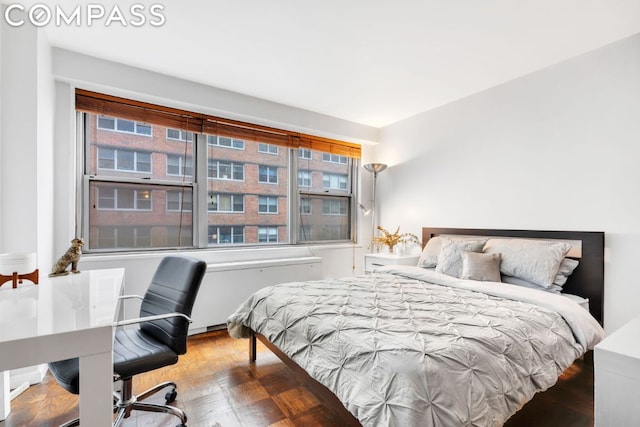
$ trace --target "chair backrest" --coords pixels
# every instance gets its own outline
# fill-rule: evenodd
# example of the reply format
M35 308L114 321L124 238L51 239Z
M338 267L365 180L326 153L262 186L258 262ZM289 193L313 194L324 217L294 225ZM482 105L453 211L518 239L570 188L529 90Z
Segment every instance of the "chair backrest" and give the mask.
M140 317L177 312L190 316L201 282L206 271L207 265L204 261L184 256L168 256L162 259L154 275L142 302L140 312ZM186 345L189 323L182 316L168 319L142 323L140 329L173 349L178 354L186 354Z

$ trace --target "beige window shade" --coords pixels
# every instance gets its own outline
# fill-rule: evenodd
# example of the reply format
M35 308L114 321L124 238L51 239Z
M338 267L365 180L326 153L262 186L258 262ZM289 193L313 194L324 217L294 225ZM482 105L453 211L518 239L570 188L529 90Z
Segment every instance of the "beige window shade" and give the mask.
M294 148L304 148L356 158L361 158L361 148L359 144L336 140L244 122L227 119L118 97L77 89L76 94L76 110L101 115L112 116L179 129L212 134L246 140L256 141Z

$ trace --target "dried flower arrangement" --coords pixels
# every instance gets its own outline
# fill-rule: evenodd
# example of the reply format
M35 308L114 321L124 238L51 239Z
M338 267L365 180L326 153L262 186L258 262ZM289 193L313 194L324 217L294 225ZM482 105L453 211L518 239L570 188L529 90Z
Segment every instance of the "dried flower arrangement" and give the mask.
M381 244L385 245L389 248L389 252L392 253L394 248L397 244L405 244L410 243L421 244L418 238L415 234L409 233L399 233L399 226L394 233L390 233L382 227L378 225L377 229L383 234L372 237L372 243L377 244Z

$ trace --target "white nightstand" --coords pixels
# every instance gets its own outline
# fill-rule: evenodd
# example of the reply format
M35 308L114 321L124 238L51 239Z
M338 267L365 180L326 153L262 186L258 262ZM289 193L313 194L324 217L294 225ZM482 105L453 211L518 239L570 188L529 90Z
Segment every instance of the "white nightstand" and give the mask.
M637 339L640 335L640 318L636 318L614 332L597 345L594 350L594 359L595 423L596 427L617 426L640 426L640 408L638 404L640 397L640 343Z
M386 265L409 265L416 266L419 258L419 255L399 255L391 254L373 253L364 255L364 267L365 273L369 273L378 267Z

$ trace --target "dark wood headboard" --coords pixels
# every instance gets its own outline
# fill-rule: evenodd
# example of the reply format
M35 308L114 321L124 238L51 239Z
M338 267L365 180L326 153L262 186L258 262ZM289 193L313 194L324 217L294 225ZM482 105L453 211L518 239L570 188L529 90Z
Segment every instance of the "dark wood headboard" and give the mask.
M569 277L563 288L563 292L578 295L589 299L590 313L603 325L604 281L604 232L560 231L512 230L488 229L429 228L425 226L422 230L422 244L425 245L431 237L439 235L488 236L537 239L572 240L582 242L582 254L579 258L579 265Z

